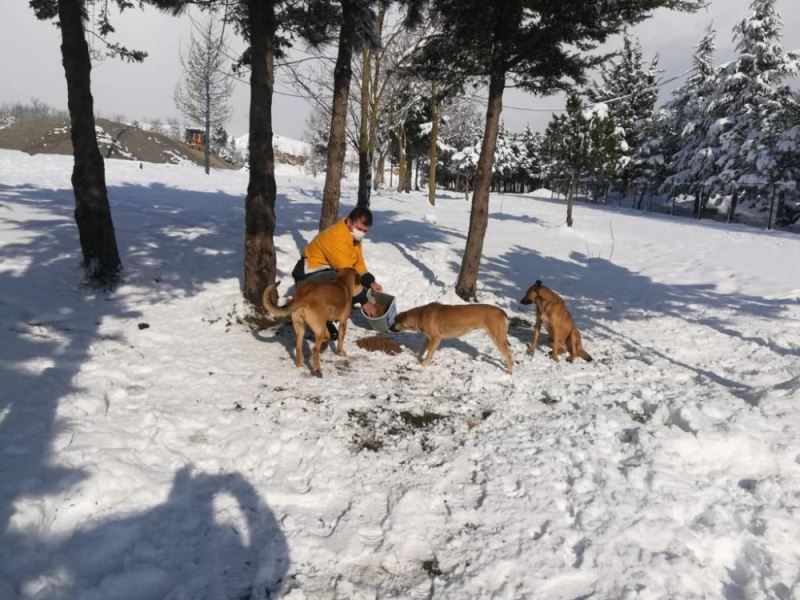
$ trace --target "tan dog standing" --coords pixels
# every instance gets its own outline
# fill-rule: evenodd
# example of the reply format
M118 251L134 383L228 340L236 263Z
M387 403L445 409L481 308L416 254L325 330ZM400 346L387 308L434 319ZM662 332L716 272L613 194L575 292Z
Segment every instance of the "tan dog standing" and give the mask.
M508 372L512 373L512 357L507 337L508 317L502 309L484 304L448 305L437 303L431 303L398 314L390 329L394 332L408 330L423 334L428 338L428 342L419 353L420 361L426 349L428 353L421 364L426 365L430 363L442 339L458 338L470 331L480 329L486 331L504 357Z
M284 317L290 314L296 338L295 363L297 367L303 366L303 354L302 345L306 324L314 332L315 340L312 355L313 372L321 378L320 354L321 346L331 338L326 326L326 321L340 321L340 326L336 353L341 356L346 356L343 346L348 322L352 308L352 298L360 286L358 272L350 267L339 271L335 281L312 281L300 284L294 297L284 307L276 307L270 300L271 293L277 286L277 282L267 287L264 292L262 300L265 309L275 317Z
M528 349L530 353L534 353L537 347L541 329L543 323L552 340L552 351L551 356L554 361L558 361L558 355L562 348L566 348L570 355L568 361L573 361L576 357L580 357L587 361L591 361L592 357L582 348L581 335L575 326L572 318L562 298L557 294L537 280L528 290L520 302L527 305L534 303L537 309L533 337Z

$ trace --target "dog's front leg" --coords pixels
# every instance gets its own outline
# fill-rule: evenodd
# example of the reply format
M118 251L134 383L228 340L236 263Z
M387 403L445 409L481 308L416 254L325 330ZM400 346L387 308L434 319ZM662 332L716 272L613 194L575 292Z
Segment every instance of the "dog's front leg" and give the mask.
M542 320L540 316L537 311L536 323L535 321L534 331L532 339L528 347L528 353L533 354L538 346L539 339L542 325Z
M416 354L416 356L418 360L418 362L422 362L423 359L430 343L430 341L427 337L425 341Z
M422 361L422 365L428 365L432 360L434 354L438 348L441 341L441 337L431 337L427 345L427 354L424 360Z

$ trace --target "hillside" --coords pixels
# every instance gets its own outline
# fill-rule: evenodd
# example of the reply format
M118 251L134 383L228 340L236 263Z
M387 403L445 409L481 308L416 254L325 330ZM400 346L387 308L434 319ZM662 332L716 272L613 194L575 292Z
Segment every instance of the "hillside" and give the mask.
M154 131L147 131L131 125L100 118L96 122L97 133L100 151L104 158L117 158L143 162L180 164L184 163L203 164L203 154L201 150ZM49 117L22 121L0 129L0 148L22 151L32 155L41 154L72 154L72 145L70 137L68 120L58 117ZM232 169L231 165L212 154L211 167L217 169Z

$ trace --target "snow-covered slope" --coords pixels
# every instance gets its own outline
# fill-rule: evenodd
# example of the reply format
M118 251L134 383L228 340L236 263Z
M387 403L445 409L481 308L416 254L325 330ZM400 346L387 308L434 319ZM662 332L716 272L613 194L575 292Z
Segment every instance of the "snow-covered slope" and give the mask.
M277 134L273 134L273 146L276 152L279 152L297 157L308 157L311 151L308 143L290 138ZM236 146L241 149L246 150L249 144L249 135L245 134L235 138Z
M797 442L800 378L800 239L784 234L577 205L574 230L563 228L564 204L529 197L493 196L481 270L479 299L503 307L510 314L514 375L507 375L494 345L481 332L443 343L432 365L419 367L413 354L423 340L412 334L397 334L401 355L370 354L355 342L373 333L355 316L345 342L348 358L322 353L323 380L293 366L291 328L251 331L241 299L244 172L203 172L195 167L105 162L125 281L115 292L95 293L81 286L68 158L0 151L0 371L3 383L0 398L0 598L35 599L437 598L792 598L798 594L800 453ZM403 309L428 301L460 302L453 292L470 216L462 195L442 193L431 208L422 194L381 193L372 199L376 220L364 247L368 265ZM534 314L516 301L537 277L564 296L595 362L552 363L543 351L526 355ZM317 231L320 181L279 177L277 254L284 292L300 248ZM344 185L343 211L355 201L355 189Z

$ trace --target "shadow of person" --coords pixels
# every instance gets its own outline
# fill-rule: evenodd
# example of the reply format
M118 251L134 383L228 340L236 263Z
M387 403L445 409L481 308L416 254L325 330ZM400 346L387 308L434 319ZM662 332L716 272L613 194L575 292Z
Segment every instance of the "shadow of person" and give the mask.
M142 513L91 524L60 543L39 583L51 587L53 598L147 600L155 598L174 600L269 599L277 593L290 563L288 545L277 521L252 485L238 473L212 475L196 473L188 466L176 471L167 501Z

